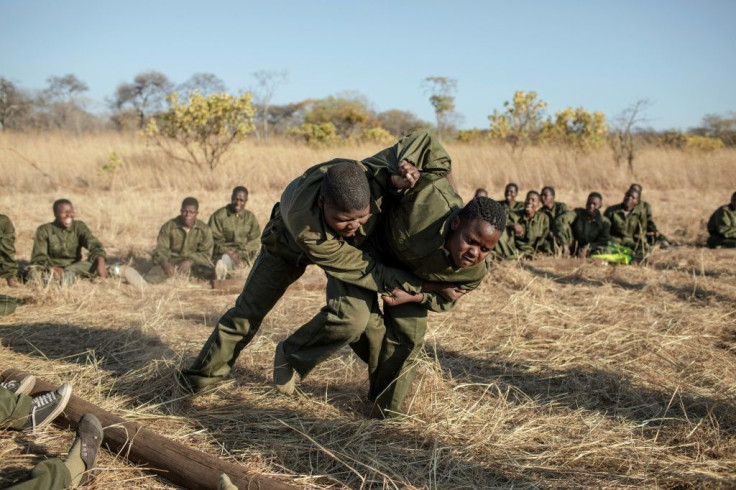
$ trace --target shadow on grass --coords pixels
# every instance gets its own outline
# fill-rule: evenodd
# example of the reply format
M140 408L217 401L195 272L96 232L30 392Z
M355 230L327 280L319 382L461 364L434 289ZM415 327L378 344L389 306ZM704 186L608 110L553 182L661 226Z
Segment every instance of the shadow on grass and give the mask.
M540 370L539 366L505 362L490 358L474 358L438 347L437 359L444 370L449 371L456 380L481 384L495 383L516 388L537 402L568 406L573 409L581 408L598 412L611 417L624 418L657 430L664 424L680 421L690 423L694 420L715 418L723 431L736 434L736 406L733 401L725 398L691 396L687 393L662 391L636 385L619 373L589 368L555 369L548 368Z

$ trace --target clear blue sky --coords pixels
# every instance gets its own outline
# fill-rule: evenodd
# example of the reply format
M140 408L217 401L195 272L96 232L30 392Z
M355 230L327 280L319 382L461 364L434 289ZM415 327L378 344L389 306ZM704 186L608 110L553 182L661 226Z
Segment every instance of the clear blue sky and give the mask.
M457 79L456 108L464 118L461 128L488 127L488 116L518 89L536 91L549 105L550 112L577 105L613 116L638 99L649 99L649 127L686 129L699 124L704 114L736 111L736 0L609 0L527 0L487 1L392 0L210 1L0 0L0 75L27 89L43 89L49 76L72 73L89 85L88 96L99 111L121 82L130 82L138 72L155 69L180 84L196 72L212 72L224 81L231 93L256 87L252 73L261 70L288 70L288 80L277 89L272 103L281 104L353 91L363 94L377 110L403 109L434 122L433 112L420 82L430 75Z

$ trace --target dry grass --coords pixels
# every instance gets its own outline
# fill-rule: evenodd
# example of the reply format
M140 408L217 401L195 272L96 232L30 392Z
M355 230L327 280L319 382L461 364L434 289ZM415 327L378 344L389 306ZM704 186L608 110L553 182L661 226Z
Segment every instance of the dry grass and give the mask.
M366 419L366 368L347 350L325 363L300 384L295 398L280 396L270 385L272 356L277 342L312 316L323 302L323 275L312 267L267 317L258 336L239 359L230 382L212 394L182 398L172 383L173 372L195 356L220 314L234 302L234 295L217 295L204 284L178 280L151 288L144 294L114 280L76 283L68 289L0 286L0 293L21 296L26 302L11 316L0 318L0 369L17 367L56 383L71 380L80 396L120 416L142 420L170 438L299 486L356 488L736 487L736 251L714 252L693 246L704 235L704 222L716 206L727 201L736 180L732 151L706 157L653 150L642 155L640 174L635 177L615 168L606 153L577 158L550 150L528 150L521 160L498 148L451 146L462 194L468 198L479 185L499 196L506 181L515 180L525 189L549 183L557 187L559 200L580 205L589 190L602 190L609 205L618 201L631 180L641 181L662 230L685 245L673 250L659 252L637 266L606 266L591 261L500 263L481 287L451 313L430 316L430 329L405 420L382 422ZM56 135L0 135L1 212L10 216L17 229L18 260L28 260L34 227L51 219L50 203L58 196L72 199L79 217L95 231L112 257L145 263L161 223L176 214L182 198L190 194L200 198L202 218L226 202L230 187L242 182L252 190L249 205L263 225L283 185L309 165L338 155L359 158L378 148L315 150L294 146L242 145L231 155L218 176L190 169L183 173L130 137L106 135L75 140ZM38 435L8 431L0 434L0 487L25 474L40 457L65 454L73 434L52 426ZM172 488L169 483L104 451L94 488ZM114 150L128 163L113 179L96 171Z

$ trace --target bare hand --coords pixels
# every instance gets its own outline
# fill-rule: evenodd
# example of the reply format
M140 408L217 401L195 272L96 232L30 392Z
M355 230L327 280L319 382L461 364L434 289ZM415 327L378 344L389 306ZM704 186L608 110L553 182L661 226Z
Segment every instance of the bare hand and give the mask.
M51 270L53 274L54 279L59 280L63 279L64 273L64 269L60 267L56 266L58 267L52 267Z
M231 252L227 252L227 254L231 259L233 262L235 266L240 266L242 262L242 261L240 257L237 252L233 251L229 251Z
M185 260L177 266L177 269L183 273L188 275L191 271L192 263L190 260Z
M425 292L433 293L437 294L447 301L454 302L467 292L459 288L453 283L425 282L422 289Z
M14 277L10 277L8 278L7 279L7 283L10 288L19 286L19 284L18 280Z
M390 295L381 295L385 305L390 306L396 306L407 303L415 302L419 302L423 299L423 295L410 293L398 288L394 288L390 293Z
M519 224L515 224L513 225L514 231L514 233L516 237L520 237L523 236L524 232L525 231L523 226Z
M566 258L570 256L570 249L569 245L563 245L562 248L562 256Z
M173 277L175 274L175 270L171 263L167 261L166 261L161 264L161 265L168 277Z
M96 269L97 273L100 278L106 278L108 277L108 273L106 265L106 261L104 257L98 257L96 260Z
M589 249L587 247L580 250L579 249L578 256L581 258L585 258L587 257L589 253Z
M420 174L417 168L413 164L403 159L398 166L398 175L391 175L391 181L395 188L400 189L410 189L415 186L420 177Z

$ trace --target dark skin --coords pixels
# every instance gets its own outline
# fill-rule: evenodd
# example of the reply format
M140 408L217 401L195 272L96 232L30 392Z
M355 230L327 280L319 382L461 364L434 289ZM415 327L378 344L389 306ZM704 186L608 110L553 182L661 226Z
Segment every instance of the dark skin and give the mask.
M450 232L445 242L445 247L448 251L455 265L460 268L467 268L472 267L485 260L502 235L501 230L496 229L483 219L463 220L457 216L451 222ZM467 291L459 288L451 283L425 283L431 285L424 288L424 292L433 292L440 295L448 301L455 301L464 295ZM420 302L424 299L422 294L413 295L402 290L393 290L390 296L383 296L384 304L388 306L394 306L411 302Z
M231 209L234 213L238 213L244 210L248 199L248 194L243 191L232 193L230 205ZM236 266L241 266L242 261L237 252L235 251L226 252L230 257Z
M736 193L735 193L731 196L731 200L729 206L729 207L732 211L736 211Z
M547 209L552 209L555 203L555 197L549 189L544 189L541 193L541 201L544 207L549 208Z
M192 205L186 205L180 211L179 222L188 230L194 226L198 213L198 208ZM161 265L168 277L173 277L177 271L181 272L188 275L191 271L192 263L190 260L186 260L176 266L172 265L169 261L164 261Z
M508 205L511 206L516 202L516 197L518 193L518 191L515 186L509 185L508 184L505 188L504 196L505 194L505 199Z
M599 213L602 205L602 201L596 196L589 196L586 205L586 212L588 216L591 220L595 218ZM570 249L568 245L563 245L562 249L562 253L563 257L570 257ZM588 248L585 248L578 250L577 255L582 258L586 258L588 254Z
M625 195L622 203L622 207L627 214L639 203L639 194L637 190L629 189Z
M70 229L72 227L75 215L74 209L72 205L67 203L62 203L56 207L54 212L56 225L66 230ZM97 275L102 278L107 278L108 276L105 257L97 257L95 265ZM54 278L58 280L62 278L64 274L64 269L57 266L51 268ZM8 284L12 286L9 278ZM18 285L16 281L14 285Z
M529 220L535 216L536 212L540 205L539 197L535 194L528 194L525 200L525 215ZM524 227L520 224L514 224L514 233L516 237L522 237L525 231Z

